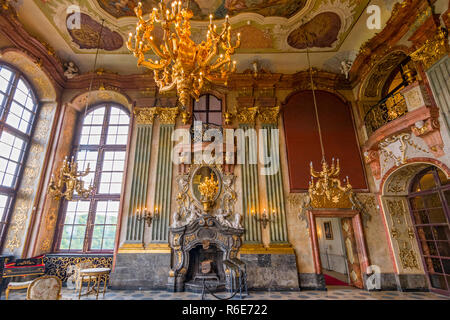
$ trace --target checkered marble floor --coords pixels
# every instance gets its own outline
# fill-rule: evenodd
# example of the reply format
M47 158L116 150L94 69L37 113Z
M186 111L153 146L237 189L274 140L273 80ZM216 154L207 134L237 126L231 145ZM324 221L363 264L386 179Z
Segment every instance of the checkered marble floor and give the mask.
M405 292L391 291L371 292L343 287L338 287L334 288L330 288L326 291L272 292L267 292L255 291L249 292L249 296L242 299L246 300L450 300L450 297L436 294L429 292ZM172 293L165 291L150 291L128 290L109 290L106 292L105 297L99 294L99 300L201 300L201 294L185 292L179 293ZM73 290L62 288L62 297L66 300L78 300L78 294ZM9 300L25 300L26 296L26 290L18 290L10 293ZM95 300L95 296L83 296L80 300ZM206 300L216 300L213 296L207 295ZM223 297L227 297L227 293L219 293L218 296ZM1 300L5 300L5 296L3 292ZM240 298L236 297L232 300L237 300Z

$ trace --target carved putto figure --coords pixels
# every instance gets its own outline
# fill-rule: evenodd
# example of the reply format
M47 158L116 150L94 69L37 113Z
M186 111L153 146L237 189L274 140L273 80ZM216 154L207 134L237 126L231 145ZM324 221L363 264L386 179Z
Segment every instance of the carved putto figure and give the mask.
M353 63L351 61L347 60L343 60L341 63L341 69L340 67L341 73L345 75L346 79L349 79L349 73L351 69Z
M234 220L232 224L233 228L238 229L243 229L242 225L241 224L242 217L240 213L236 212L234 216Z
M215 215L216 218L222 226L228 227L232 227L232 224L226 219L230 214L229 212L225 211L222 209L218 209Z
M189 209L187 211L187 215L185 223L185 225L187 225L194 221L202 215L200 211L195 205L196 204L192 203L189 205Z
M74 62L71 61L64 64L64 74L67 79L71 79L73 78L79 74L79 70L77 66L76 66Z

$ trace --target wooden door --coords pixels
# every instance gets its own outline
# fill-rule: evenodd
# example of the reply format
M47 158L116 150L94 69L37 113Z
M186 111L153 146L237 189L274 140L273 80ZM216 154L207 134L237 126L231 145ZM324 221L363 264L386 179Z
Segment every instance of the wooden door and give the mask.
M358 253L356 245L356 241L352 224L352 218L342 218L341 223L344 245L346 249L347 257L347 261L350 283L351 285L362 289L364 288L359 259Z

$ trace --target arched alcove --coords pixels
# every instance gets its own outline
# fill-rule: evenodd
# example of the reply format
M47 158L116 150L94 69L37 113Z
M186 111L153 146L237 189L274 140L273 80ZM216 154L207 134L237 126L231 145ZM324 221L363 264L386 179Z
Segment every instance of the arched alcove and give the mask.
M312 161L316 169L319 168L322 157L318 129L316 121L312 91L301 91L289 96L282 110L286 142L290 187L292 193L308 189L308 184L310 180L310 162ZM325 91L316 91L318 110L327 161L331 164L331 158L339 158L341 165L341 177L348 176L354 189L367 189L366 181L351 110L350 106L335 94Z
M390 248L400 283L400 286L409 289L421 289L426 290L429 286L429 282L425 274L426 267L422 258L418 240L416 234L410 203L408 196L411 191L411 186L412 182L419 173L428 168L434 167L444 173L447 178L450 177L450 171L448 167L441 163L433 159L410 159L408 163L399 167L395 167L385 174L380 187L381 193L380 198L382 206L387 235L390 243Z

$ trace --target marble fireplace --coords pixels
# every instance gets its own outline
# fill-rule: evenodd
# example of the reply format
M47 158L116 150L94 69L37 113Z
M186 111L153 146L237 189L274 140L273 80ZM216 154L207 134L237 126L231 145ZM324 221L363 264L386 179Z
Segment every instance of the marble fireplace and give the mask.
M169 243L174 252L172 264L173 266L169 274L168 283L168 290L176 292L183 291L189 291L198 292L202 290L204 281L210 286L219 289L230 289L230 282L229 275L239 269L239 259L237 259L237 254L241 246L241 236L245 230L221 225L216 217L207 214L201 217L189 224L181 227L170 228L170 238Z

